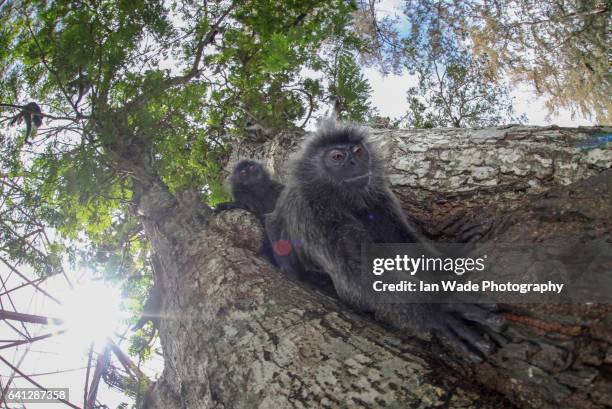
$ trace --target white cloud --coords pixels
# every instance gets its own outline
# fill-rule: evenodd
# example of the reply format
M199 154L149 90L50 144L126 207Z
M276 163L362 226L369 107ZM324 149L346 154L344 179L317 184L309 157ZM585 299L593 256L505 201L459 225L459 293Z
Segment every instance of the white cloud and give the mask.
M416 76L410 76L407 72L400 75L384 75L374 68L367 68L362 71L364 75L370 83L372 90L371 100L374 107L378 109L380 115L395 118L405 115L408 108L406 97L407 90L417 84Z
M529 125L556 125L566 127L586 126L595 125L595 121L576 114L572 120L571 112L566 109L560 109L560 113L554 116L549 116L545 104L545 98L536 96L535 91L530 84L522 83L512 90L511 94L515 99L514 105L516 113L520 114L524 112L527 116Z

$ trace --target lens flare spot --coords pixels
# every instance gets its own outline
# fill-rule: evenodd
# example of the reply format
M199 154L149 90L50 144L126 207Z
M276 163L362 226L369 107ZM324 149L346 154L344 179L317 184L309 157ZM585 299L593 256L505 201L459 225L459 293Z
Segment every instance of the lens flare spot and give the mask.
M292 246L290 242L286 240L277 240L273 245L273 249L275 253L279 256L286 256L291 252Z

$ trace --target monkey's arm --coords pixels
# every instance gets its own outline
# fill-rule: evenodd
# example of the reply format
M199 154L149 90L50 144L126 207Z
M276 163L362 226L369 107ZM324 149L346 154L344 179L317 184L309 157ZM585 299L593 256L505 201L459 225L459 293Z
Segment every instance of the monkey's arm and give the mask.
M214 212L217 213L228 210L237 209L249 210L246 205L243 204L238 202L222 202L224 203L219 203L215 208Z
M364 216L364 220L367 224L370 232L370 236L374 242L381 243L421 243L426 242L411 224L407 220L396 198L390 191L386 191L381 197L377 198L374 205L368 209L368 213Z
M453 348L462 351L471 361L482 361L480 354L487 355L496 348L493 343L484 338L483 327L490 331L499 332L503 324L499 316L487 306L468 304L388 304L377 301L361 279L361 244L370 240L366 232L349 223L339 230L335 236L340 239L335 243L322 244L332 246L332 254L335 254L332 271L328 271L334 283L334 287L342 300L362 310L373 312L376 318L399 329L419 334L426 333L433 333L447 340Z

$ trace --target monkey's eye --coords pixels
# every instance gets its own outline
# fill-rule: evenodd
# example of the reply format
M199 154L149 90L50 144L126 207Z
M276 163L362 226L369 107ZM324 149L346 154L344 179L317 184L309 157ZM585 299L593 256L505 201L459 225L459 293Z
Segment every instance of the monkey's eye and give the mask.
M333 161L336 162L340 162L344 160L345 159L345 155L342 151L338 150L333 150L328 153L328 157Z
M255 165L250 165L249 167L249 171L251 172L255 171L256 168Z
M355 145L352 149L352 153L356 156L359 157L363 156L365 150L361 144L357 144L359 145Z
M245 177L247 176L247 172L246 169L242 169L240 172L240 177Z

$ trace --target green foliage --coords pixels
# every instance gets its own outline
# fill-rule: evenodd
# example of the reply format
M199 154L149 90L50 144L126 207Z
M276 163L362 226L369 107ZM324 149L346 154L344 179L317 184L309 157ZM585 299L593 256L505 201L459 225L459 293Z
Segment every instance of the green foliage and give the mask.
M432 112L428 112L427 106L422 102L418 95L418 89L415 87L408 89L408 100L409 106L406 118L407 125L411 127L428 129L436 127L436 120Z
M7 80L0 83L0 101L17 105L31 99L38 101L47 117L32 149L17 137L2 145L2 170L14 170L22 180L20 188L32 198L18 205L34 205L29 211L35 219L42 220L61 237L73 242L84 234L91 243L107 248L115 238L109 233L128 225L135 229L129 206L131 198L129 175L117 173L106 153L126 138L133 138L150 149L156 171L172 192L187 188L200 188L205 200L216 201L223 196L218 174L230 137L240 135L247 122L255 120L275 129L287 128L303 117L320 92L320 86L311 80L298 80L300 70L318 57L319 47L332 34L343 30L350 21L347 15L355 6L344 2L287 2L282 6L266 1L196 5L164 3L155 1L93 3L17 1L4 6L0 15L0 71ZM80 76L85 76L91 81L91 90L78 106L67 84ZM194 68L194 60L201 52L203 60ZM15 113L5 109L5 118Z
M342 60L335 90L326 90L325 52L340 37L347 53L359 44L347 30L355 4L343 1L289 1L282 4L260 0L245 2L163 2L155 0L91 2L18 0L0 5L0 122L3 133L0 142L0 252L15 262L31 265L41 275L56 273L69 262L71 270L82 266L123 283L125 294L134 300L129 309L138 314L151 282L150 248L132 202L135 172L147 168L173 193L186 189L198 191L205 202L215 203L228 198L219 178L231 144L245 135L244 128L255 122L268 129L279 130L305 124L330 92L338 93L346 102L349 118L362 119L367 105L362 102L370 91L352 58ZM27 143L20 128L9 126L12 117L29 101L36 101L43 110L44 124ZM149 327L140 332L132 350L145 357L150 353L145 341ZM323 79L303 78L305 68L323 75ZM73 84L87 84L80 96Z
M526 120L522 117L515 117L511 98L508 88L491 77L486 70L486 64L479 60L475 60L468 52L460 52L452 48L439 47L433 58L427 63L417 65L418 86L409 89L408 96L409 109L405 118L406 124L411 127L422 128L445 127L479 127L499 125L505 123L520 123Z
M482 61L488 70L495 74L503 72L513 81L531 83L537 94L547 97L546 105L550 113L557 113L561 107L597 120L604 124L611 122L612 98L612 75L610 69L610 2L595 0L578 1L556 0L513 0L497 2L483 2L479 0L453 1L425 0L406 0L404 4L405 15L412 30L407 37L405 47L393 41L394 47L387 47L388 52L397 55L397 49L419 50L419 42L414 42L414 32L424 31L435 32L446 38L453 36L463 44L468 44L473 51L476 59L484 57ZM432 45L436 42L432 35Z
M364 77L353 55L349 53L343 53L338 56L335 66L335 76L329 87L329 93L335 100L335 107L338 118L345 120L358 122L367 120L372 114L372 108L369 100L371 92L371 88L368 82Z
M424 7L406 11L409 15L410 31L402 40L402 62L408 71L416 75L418 83L408 91L409 109L405 118L407 126L428 128L435 127L477 127L498 125L504 123L515 123L523 121L524 117L515 117L509 89L490 67L485 57L475 57L466 39L442 24L442 18L437 9Z

